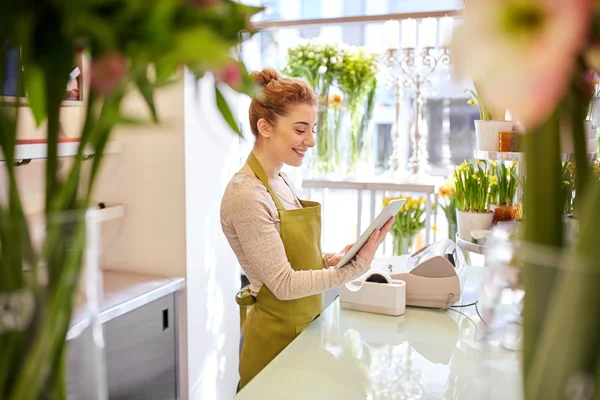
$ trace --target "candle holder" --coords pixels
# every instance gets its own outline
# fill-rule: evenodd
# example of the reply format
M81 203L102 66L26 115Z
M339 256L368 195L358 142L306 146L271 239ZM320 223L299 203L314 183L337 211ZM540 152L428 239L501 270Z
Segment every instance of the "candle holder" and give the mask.
M419 50L412 48L404 48L400 50L390 49L385 52L382 58L382 63L388 76L388 80L394 85L396 92L396 111L394 127L392 132L393 150L389 163L392 174L400 171L398 151L399 147L399 123L400 99L403 89L414 92L413 105L413 124L411 130L412 154L409 160L409 174L415 176L425 174L422 159L426 153L426 145L420 124L422 123L422 108L423 104L422 89L432 85L430 77L439 65L448 66L453 62L447 46L440 49L425 47Z

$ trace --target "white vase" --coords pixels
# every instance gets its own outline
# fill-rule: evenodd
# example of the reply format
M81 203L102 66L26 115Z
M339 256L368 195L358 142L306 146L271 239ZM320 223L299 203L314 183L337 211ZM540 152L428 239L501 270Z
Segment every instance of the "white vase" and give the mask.
M488 230L492 227L494 219L494 213L492 212L479 213L473 212L469 212L457 210L457 221L459 237L464 240L470 241L471 233L472 230Z
M560 136L561 153L572 154L574 153L574 146L572 136L572 130L570 126L566 125L561 125ZM585 120L584 123L584 132L586 133L587 145L587 152L592 153L597 152L598 144L596 137L596 127L593 121Z
M596 131L597 127L594 122L594 121L589 120L585 120L584 123L584 130L587 134L587 137L589 140L596 139Z
M499 132L504 131L514 131L514 122L510 121L475 120L475 127L477 143L477 150L482 151L499 151Z

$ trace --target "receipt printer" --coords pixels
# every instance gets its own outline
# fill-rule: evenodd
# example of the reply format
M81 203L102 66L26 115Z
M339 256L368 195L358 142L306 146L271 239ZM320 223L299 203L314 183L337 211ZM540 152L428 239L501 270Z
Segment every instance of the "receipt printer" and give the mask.
M402 280L406 282L406 301L408 306L412 306L441 309L447 309L456 303L460 298L466 278L466 263L462 252L453 241L446 239L427 246L413 254L403 262L395 259L389 262L385 270L393 280Z
M405 314L406 300L406 285L404 281L393 279L385 273L371 270L360 278L340 287L340 307L346 309L396 316Z
M391 315L404 315L406 305L411 306L441 309L446 309L455 304L460 298L466 278L466 264L461 250L450 240L443 240L432 244L409 256L403 256L377 260L373 265L373 269L358 279L350 282L340 288L340 304L341 308Z

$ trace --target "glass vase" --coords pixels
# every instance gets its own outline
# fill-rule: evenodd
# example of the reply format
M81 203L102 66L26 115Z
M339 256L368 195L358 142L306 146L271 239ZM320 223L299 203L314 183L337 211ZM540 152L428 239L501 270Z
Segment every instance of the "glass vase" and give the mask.
M393 239L393 255L396 256L404 255L408 254L412 254L415 235L394 235L392 241Z
M372 154L373 150L372 143L372 136L369 128L370 116L370 108L368 96L356 99L349 99L348 106L350 125L348 132L346 158L347 174L363 177L374 175L374 166Z
M0 340L6 339L8 334L12 335L12 345L3 350L3 358L0 362L0 372L10 366L10 373L0 374L0 398L28 398L35 399L58 398L104 400L108 399L103 333L99 317L99 309L102 290L102 280L99 262L99 227L93 212L75 210L46 217L40 214L27 218L28 236L0 238L2 248L30 249L19 256L19 250L12 255L23 259L19 269L12 272L23 276L23 286L11 292L0 288L0 304L7 298L9 307L0 307ZM20 217L2 220L6 226L20 224ZM2 321L11 321L15 315L19 324L4 325ZM18 358L10 354L19 348Z
M456 236L458 231L458 227L456 222L449 222L448 225L448 238L454 241L456 240Z
M340 134L343 124L344 108L341 95L334 93L334 88L322 75L317 90L319 94L319 101L316 132L316 143L311 160L312 171L315 176L329 176L336 173L340 168Z

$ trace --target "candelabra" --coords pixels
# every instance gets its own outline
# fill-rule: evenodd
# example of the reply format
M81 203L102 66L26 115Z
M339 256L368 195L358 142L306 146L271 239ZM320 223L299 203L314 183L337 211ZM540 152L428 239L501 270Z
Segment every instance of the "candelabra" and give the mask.
M413 92L413 123L411 129L412 155L409 160L409 171L412 176L422 175L424 171L422 164L426 146L422 129L423 117L422 113L423 103L422 89L432 85L430 78L439 65L449 66L452 61L448 48L450 43L453 29L453 17L444 17L439 20L439 38L437 37L438 29L438 20L431 18L425 18L419 23L418 36L419 42L417 46L417 21L410 19L402 20L402 45L399 36L400 23L396 21L387 21L385 25L385 35L386 49L381 60L389 82L394 86L396 98L395 111L395 120L392 133L393 151L389 161L391 174L396 174L401 172L399 150L400 133L399 129L400 103L403 92L408 91ZM439 42L439 48L435 47Z
M399 128L399 119L401 94L404 89L413 92L413 123L411 129L412 155L409 160L409 170L411 175L420 175L424 174L422 158L426 144L423 139L421 124L423 120L422 114L423 104L423 88L431 86L430 77L439 65L449 66L452 61L451 56L447 48L437 49L430 47L424 47L420 51L414 48L404 48L400 50L388 49L385 53L382 60L388 74L388 79L393 82L396 93L395 121L392 132L393 144L393 150L390 160L390 168L393 173L398 172L400 168L398 149L400 137Z

